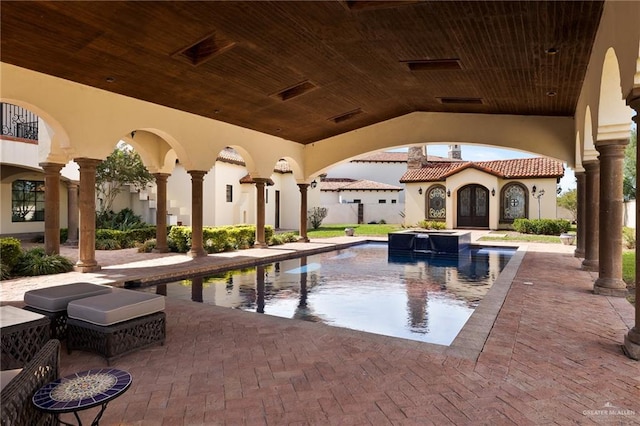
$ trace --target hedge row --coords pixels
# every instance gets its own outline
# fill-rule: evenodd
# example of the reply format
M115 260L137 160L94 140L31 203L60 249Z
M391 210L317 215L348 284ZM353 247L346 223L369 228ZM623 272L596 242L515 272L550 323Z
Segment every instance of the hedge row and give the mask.
M131 248L148 240L156 237L156 226L148 226L141 228L137 228L125 231L109 229L96 229L96 249L112 249Z
M571 229L571 225L570 221L563 219L515 219L513 223L513 228L518 232L526 234L549 235L558 235L567 232Z
M250 248L255 244L255 237L256 227L252 225L232 225L234 226L210 227L203 227L203 244L204 248L207 253L217 253L225 251ZM192 231L191 227L181 226L173 226L170 231L168 236L171 250L186 254L191 248L192 238ZM265 226L265 239L270 242L274 234L274 230L272 226Z

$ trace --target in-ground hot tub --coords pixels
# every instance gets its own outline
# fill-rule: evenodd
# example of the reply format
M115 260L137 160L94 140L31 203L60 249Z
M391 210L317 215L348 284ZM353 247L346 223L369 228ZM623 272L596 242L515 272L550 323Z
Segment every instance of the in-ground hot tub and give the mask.
M471 233L462 231L418 231L413 230L409 231L392 232L388 234L388 242L389 252L443 253L458 253L469 248L471 241Z

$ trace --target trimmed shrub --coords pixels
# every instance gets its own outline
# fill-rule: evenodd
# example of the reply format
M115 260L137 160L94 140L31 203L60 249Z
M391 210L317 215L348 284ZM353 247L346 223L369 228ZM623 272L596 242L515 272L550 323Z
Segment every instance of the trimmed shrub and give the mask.
M571 229L571 225L570 221L563 219L526 219L523 218L519 219L515 219L513 223L513 228L518 232L526 234L547 235L558 235L567 232Z
M0 280L5 280L10 278L11 276L11 272L8 266L3 263L0 263Z
M184 226L173 226L169 233L169 238L175 245L175 251L181 253L185 253L189 251L191 247L191 228Z
M437 221L423 220L418 223L418 226L425 229L438 230L442 230L446 229L446 224L445 222Z
M66 258L60 255L46 255L44 249L40 248L36 248L23 252L15 268L16 274L22 276L35 276L62 273L73 270L73 264Z
M68 228L61 228L60 231L60 243L63 243L67 241L68 239Z
M625 248L630 249L634 249L636 246L636 241L635 228L623 227L623 241Z
M269 241L269 245L280 245L291 242L296 242L298 238L296 234L292 232L288 232L288 233L277 234L273 235Z
M144 227L138 228L125 231L126 247L134 247L138 243L142 244L148 240L156 238L156 226L146 226Z
M203 248L209 253L214 253L237 249L244 249L252 247L255 243L255 236L256 228L252 225L231 225L233 226L213 227L203 227ZM191 227L181 226L173 226L169 233L169 239L173 241L173 245L169 245L170 249L181 253L186 253L191 249L192 239L192 231ZM268 243L274 235L274 230L272 226L265 226L265 238Z
M96 250L118 250L122 248L118 240L114 239L99 239L101 240L96 240L95 246Z
M1 263L7 267L9 274L18 262L22 253L21 242L17 238L11 237L6 237L4 238L0 238L0 259Z
M228 229L225 227L205 227L203 230L203 244L205 251L210 254L213 253L218 253L233 248L232 243L230 242Z
M156 239L150 239L141 244L138 244L138 252L141 253L151 253L154 248L155 250L157 242Z

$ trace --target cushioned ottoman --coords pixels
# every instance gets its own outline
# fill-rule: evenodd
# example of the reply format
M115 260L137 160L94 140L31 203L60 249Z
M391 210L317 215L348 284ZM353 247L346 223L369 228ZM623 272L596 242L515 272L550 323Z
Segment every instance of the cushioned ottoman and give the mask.
M27 291L24 296L24 301L26 305L24 309L44 315L49 318L51 326L51 338L63 340L66 336L67 310L68 303L74 300L109 293L112 291L112 287L108 286L81 282Z
M69 303L67 308L68 318L67 348L70 354L73 349L87 350L98 353L104 356L109 364L115 358L156 343L163 344L166 336L165 313L164 314L165 301L164 296L124 289L115 289L112 293L76 300Z

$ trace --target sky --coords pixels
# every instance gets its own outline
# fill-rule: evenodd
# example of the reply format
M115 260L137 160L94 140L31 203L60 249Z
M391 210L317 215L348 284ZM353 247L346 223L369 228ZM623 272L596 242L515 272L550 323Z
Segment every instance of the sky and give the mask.
M462 159L469 161L485 161L535 157L536 155L521 151L504 149L475 145L463 145L461 147ZM576 188L576 183L574 171L565 165L565 176L561 178L560 185L563 192ZM448 157L448 145L427 145L428 154L443 157ZM403 148L396 151L406 151L408 148Z

